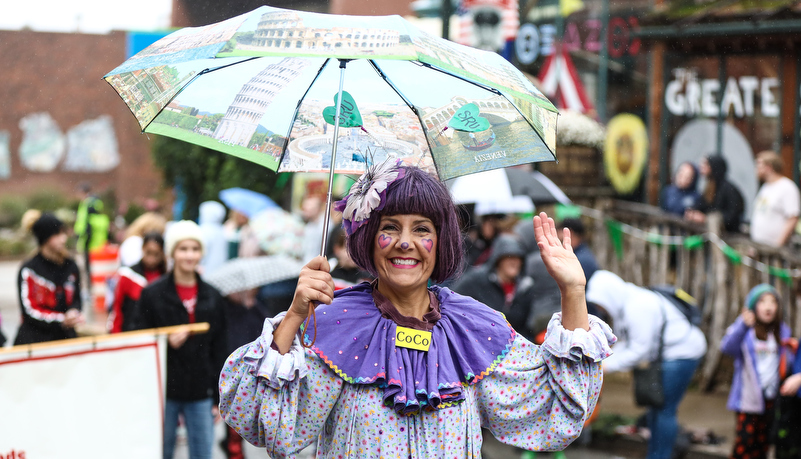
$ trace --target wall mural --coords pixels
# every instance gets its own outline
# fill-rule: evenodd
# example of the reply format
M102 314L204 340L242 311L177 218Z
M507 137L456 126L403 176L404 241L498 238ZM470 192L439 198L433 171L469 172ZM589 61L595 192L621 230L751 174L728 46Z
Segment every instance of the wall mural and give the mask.
M67 134L68 149L66 158L62 167L63 170L73 172L104 172L114 169L120 162L118 151L118 146L111 117L106 114L93 120L87 120L70 129Z
M49 113L41 112L27 115L20 120L19 126L23 134L19 150L20 162L25 169L35 172L53 172L60 166L60 170L71 172L91 172L100 173L109 171L117 167L120 161L117 141L111 116L103 115L95 119L85 121L69 129L65 135ZM4 141L0 131L0 179L10 178L10 154L8 132Z
M23 133L23 137L19 149L20 162L26 169L37 172L51 172L55 169L63 157L66 147L66 140L61 130L49 113L35 113L23 117L18 124Z

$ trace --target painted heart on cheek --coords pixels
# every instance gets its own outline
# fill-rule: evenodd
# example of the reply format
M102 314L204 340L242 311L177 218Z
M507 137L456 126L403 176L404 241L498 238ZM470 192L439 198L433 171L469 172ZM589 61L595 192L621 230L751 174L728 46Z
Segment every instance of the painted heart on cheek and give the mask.
M380 234L378 240L379 246L383 249L384 249L389 246L392 241L392 238L386 235L382 234Z
M429 239L422 239L421 242L422 244L430 254L433 248L433 240Z

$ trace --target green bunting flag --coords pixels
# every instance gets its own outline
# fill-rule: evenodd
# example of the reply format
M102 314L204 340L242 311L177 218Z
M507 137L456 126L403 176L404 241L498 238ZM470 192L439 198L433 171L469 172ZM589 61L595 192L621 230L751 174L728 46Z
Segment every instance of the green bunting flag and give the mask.
M618 259L622 261L623 257L623 234L622 223L611 219L606 221L606 223L610 239Z
M768 267L769 274L775 277L780 279L788 284L791 284L792 280L791 272L787 269L771 266Z
M684 248L688 250L695 250L703 247L705 242L703 235L693 235L685 238L683 242Z
M742 262L742 255L733 248L727 244L723 243L721 249L725 256L726 255L733 264L737 265Z

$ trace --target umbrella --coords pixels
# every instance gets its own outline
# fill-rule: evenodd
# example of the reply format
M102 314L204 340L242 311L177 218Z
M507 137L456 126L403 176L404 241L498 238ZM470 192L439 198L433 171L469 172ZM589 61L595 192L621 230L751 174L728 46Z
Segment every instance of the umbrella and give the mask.
M510 200L515 196L528 196L534 204L545 204L554 203L571 204L570 199L553 182L540 172L536 171L532 172L516 168L506 168L493 170L456 178L450 182L450 190L455 202L459 204L476 203L484 201L499 201Z
M220 191L219 197L224 204L229 208L240 212L250 218L266 208L277 208L278 206L272 199L265 195L251 190L236 187Z
M249 224L255 233L262 250L268 254L279 254L288 255L300 259L303 253L304 226L300 219L278 207L264 210L250 219Z
M204 281L215 287L223 295L227 295L248 290L276 282L293 278L299 276L302 266L300 262L290 257L283 255L268 256L245 258L239 258L226 262L209 275L204 277Z
M475 206L474 212L476 216L481 216L495 214L530 214L534 212L535 208L531 200L528 196L513 196L511 199L497 200L486 199L478 201Z
M567 205L572 203L568 197L561 189L542 173L538 171L530 172L522 169L510 168L505 170L511 190L514 195L526 195L536 204L545 204L558 203Z
M249 160L277 171L320 171L361 174L372 163L394 158L430 171L443 180L463 175L517 164L554 159L557 110L513 65L497 54L467 47L424 33L399 16L371 17L328 15L266 7L205 27L180 29L135 55L104 77L131 109L143 130L192 142ZM326 221L327 228L333 180L329 180Z

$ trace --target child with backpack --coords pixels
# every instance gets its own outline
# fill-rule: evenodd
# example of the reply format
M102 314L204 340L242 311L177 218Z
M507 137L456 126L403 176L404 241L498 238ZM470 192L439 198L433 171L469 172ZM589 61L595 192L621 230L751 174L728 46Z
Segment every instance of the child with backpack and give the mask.
M791 333L789 327L783 322L778 291L770 284L759 284L747 294L744 311L727 330L721 342L721 352L734 357L734 374L727 407L737 414L735 443L731 457L735 459L744 458L756 459L767 457L773 406L779 391L780 384L793 358L786 345Z

